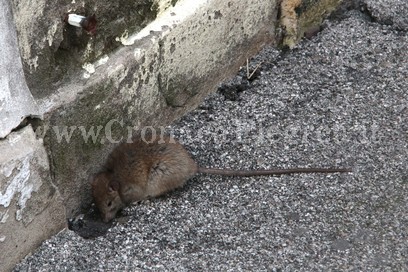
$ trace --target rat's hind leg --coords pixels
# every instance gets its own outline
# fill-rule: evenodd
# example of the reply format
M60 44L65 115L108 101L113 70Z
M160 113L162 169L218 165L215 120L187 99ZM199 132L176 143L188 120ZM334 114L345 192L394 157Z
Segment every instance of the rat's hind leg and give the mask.
M184 148L178 144L166 144L165 149L161 149L156 161L151 166L148 178L148 192L151 197L157 196L182 186L190 178L197 172L197 165Z

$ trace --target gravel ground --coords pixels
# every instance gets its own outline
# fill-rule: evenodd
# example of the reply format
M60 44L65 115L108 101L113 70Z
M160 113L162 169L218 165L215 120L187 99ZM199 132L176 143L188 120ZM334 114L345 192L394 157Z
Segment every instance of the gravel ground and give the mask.
M247 82L245 68L232 80L226 83L197 109L172 126L173 133L186 146L201 165L232 168L307 167L315 166L340 167L353 166L353 174L303 174L275 177L247 178L231 178L197 175L184 187L164 197L143 202L124 211L128 218L115 226L104 236L86 241L68 229L47 241L33 254L16 267L14 271L138 271L142 270L201 271L408 271L408 244L407 240L408 212L408 122L408 39L407 35L408 1L372 1L366 0L355 10L342 9L347 13L338 13L325 23L322 31L310 40L306 40L293 50L284 52L268 47L251 61L250 68L262 62L255 80Z

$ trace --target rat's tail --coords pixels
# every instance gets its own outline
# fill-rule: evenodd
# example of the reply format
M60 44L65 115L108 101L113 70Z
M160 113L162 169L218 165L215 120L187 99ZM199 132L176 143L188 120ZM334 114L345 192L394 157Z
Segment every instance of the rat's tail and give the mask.
M348 172L352 172L352 168L297 168L283 169L251 170L235 170L225 169L209 168L199 167L197 172L200 173L220 175L229 176L250 176L273 175L289 174L302 173L327 173Z

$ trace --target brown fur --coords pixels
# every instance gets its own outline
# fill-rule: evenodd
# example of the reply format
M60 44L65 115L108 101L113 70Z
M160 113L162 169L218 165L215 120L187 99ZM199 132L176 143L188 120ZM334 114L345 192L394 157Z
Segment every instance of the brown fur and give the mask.
M134 138L132 143L122 143L113 150L109 157L104 170L95 176L91 183L95 203L102 215L104 221L106 222L114 218L118 210L134 202L161 195L176 188L183 186L185 182L197 172L197 167L194 161L183 147L168 136L161 137L163 138L158 137L150 143L139 138Z

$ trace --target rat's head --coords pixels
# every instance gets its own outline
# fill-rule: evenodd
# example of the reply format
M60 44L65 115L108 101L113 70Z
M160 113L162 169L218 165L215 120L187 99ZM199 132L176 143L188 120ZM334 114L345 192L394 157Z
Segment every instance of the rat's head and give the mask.
M119 183L113 179L112 173L106 172L101 172L94 177L91 181L92 188L92 192L95 203L101 215L104 222L107 222L111 220L115 217L117 212L125 206L121 199L118 191L119 189Z

